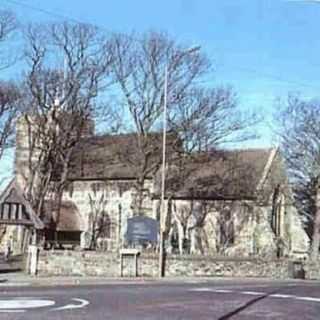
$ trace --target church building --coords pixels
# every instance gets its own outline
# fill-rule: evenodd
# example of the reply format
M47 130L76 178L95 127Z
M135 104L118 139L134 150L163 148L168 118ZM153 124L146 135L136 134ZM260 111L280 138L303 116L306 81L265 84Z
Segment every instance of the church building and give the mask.
M309 246L309 240L300 217L292 202L292 195L279 149L275 148L263 149L220 150L212 152L202 152L185 159L182 167L174 162L168 161L166 172L165 206L166 218L166 251L179 254L190 254L244 256L301 257L307 254ZM93 128L87 131L74 151L72 166L69 171L68 186L64 191L60 211L59 221L55 221L51 200L47 199L44 206L46 212L41 218L36 215L24 197L24 189L28 176L28 172L29 132L25 123L23 119L18 121L16 131L15 176L0 197L0 252L8 239L13 239L15 252L23 252L36 233L36 242L45 249L56 248L90 249L94 238L96 249L107 252L113 252L130 245L126 238L128 219L136 215L146 216L159 221L161 208L160 170L145 178L143 199L139 212L135 212L137 170L134 164L124 160L119 154L125 154L135 142L135 134L95 136ZM153 157L161 157L161 135L155 134L155 144L159 144L159 153ZM149 244L141 244L147 248ZM174 152L168 148L168 153Z

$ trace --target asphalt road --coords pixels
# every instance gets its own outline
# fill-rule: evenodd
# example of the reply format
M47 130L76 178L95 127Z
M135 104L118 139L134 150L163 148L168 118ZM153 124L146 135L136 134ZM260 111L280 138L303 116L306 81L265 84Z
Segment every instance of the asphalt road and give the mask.
M320 283L314 282L286 282L247 280L215 280L205 281L200 279L176 282L172 281L168 282L146 281L110 283L106 285L63 287L6 287L4 283L0 287L0 319L30 319L34 320L57 319L123 320L148 319L153 320L216 319L224 320L229 319L269 319L284 319L297 320L320 319Z

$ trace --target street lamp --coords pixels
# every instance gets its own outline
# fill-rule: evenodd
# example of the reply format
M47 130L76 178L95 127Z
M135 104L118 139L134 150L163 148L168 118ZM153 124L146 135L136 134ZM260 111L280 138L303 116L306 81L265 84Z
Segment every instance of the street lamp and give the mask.
M164 73L164 94L163 117L163 140L162 138L163 143L162 148L162 165L161 188L161 200L160 205L161 203L160 218L160 237L159 241L160 245L159 250L159 277L164 277L164 242L165 220L165 202L164 204L165 196L165 181L166 175L165 177L166 157L166 142L167 120L167 108L168 86L168 65L166 62ZM182 57L182 56L196 52L200 50L201 46L195 46L179 53L178 56Z

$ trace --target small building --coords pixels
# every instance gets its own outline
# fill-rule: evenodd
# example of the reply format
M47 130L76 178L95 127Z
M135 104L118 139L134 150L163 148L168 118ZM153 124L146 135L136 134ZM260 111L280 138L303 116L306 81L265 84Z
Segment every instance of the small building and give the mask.
M37 236L44 228L44 224L38 216L34 212L32 208L26 200L20 187L17 183L15 178L13 178L0 196L0 251L4 251L8 243L10 243L11 250L16 253L22 253L27 251L28 245L37 242Z

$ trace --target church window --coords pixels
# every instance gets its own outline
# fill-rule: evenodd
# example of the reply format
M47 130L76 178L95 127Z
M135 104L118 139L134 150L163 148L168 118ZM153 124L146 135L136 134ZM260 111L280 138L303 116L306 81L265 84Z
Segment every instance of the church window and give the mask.
M271 214L271 219L270 224L271 222L271 227L273 231L277 237L281 235L281 216L282 204L281 197L279 189L279 185L275 190L273 197L272 207Z

